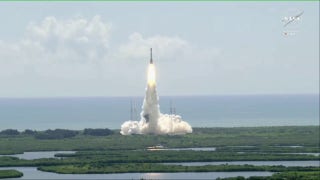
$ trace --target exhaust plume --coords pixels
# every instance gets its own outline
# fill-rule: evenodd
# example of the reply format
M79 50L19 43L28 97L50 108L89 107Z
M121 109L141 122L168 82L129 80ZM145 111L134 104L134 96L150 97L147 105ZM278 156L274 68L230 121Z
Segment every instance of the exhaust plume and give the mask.
M121 129L120 133L123 135L140 134L181 134L192 133L192 127L186 122L182 120L181 116L173 114L161 114L158 101L158 97L156 89L156 77L155 66L152 61L152 56L148 67L147 80L147 85L145 97L143 102L142 111L140 115L141 117L140 121L136 121L130 120L125 122L121 125Z

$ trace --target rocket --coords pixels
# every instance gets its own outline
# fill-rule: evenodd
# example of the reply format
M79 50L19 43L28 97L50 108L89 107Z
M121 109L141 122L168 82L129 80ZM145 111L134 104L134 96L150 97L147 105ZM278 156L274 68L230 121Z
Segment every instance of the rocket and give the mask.
M152 48L150 48L150 61L148 65L147 77L148 81L146 82L148 82L148 86L150 86L154 87L156 83L156 79L155 76L156 78L155 71L155 65L153 63L152 52Z
M152 53L152 48L150 48L150 64L153 64Z

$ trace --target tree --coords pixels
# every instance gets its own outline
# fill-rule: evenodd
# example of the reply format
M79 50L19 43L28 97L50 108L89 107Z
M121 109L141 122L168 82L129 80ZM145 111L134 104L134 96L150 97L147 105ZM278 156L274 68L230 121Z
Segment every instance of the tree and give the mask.
M14 129L7 129L2 131L1 130L0 135L7 135L12 136L19 135L20 134L18 130Z
M28 135L33 135L37 133L37 131L29 130L31 129L27 129L23 132L21 133Z
M84 135L99 136L103 136L112 135L114 132L111 130L107 128L103 129L93 129L87 128L86 130L85 128L83 133Z
M46 131L35 134L35 138L40 139L57 139L70 138L75 136L79 133L78 132L73 130L60 129L50 130L51 129L47 130Z

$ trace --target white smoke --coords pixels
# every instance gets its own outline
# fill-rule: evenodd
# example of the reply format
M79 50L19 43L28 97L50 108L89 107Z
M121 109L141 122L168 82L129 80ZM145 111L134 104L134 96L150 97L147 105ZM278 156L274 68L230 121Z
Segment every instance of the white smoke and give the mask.
M145 98L144 98L141 115L141 121L134 121L130 120L125 122L121 125L121 129L120 133L123 135L138 134L181 134L192 133L192 127L186 122L182 120L181 116L172 114L161 114L159 106L158 99L155 82L155 78L154 65L150 64L149 66L148 81Z

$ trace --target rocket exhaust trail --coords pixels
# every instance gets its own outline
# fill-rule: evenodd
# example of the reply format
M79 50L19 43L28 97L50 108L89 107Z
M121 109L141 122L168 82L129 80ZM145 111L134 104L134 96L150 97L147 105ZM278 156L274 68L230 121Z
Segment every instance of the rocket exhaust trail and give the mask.
M148 86L156 86L156 81L155 68L154 64L149 64L148 68L147 83Z
M148 78L147 80L148 86L155 86L156 84L156 76L155 67L153 63L152 52L152 48L150 48L150 63L148 67L148 71L147 78Z
M130 120L125 122L121 125L121 135L140 134L181 134L192 133L192 129L190 125L186 122L182 120L180 116L172 114L168 115L169 114L161 114L159 105L158 101L158 97L156 89L156 73L155 66L153 62L152 53L152 47L150 50L150 62L148 66L147 75L147 84L145 97L143 103L141 115L141 121L134 121Z

